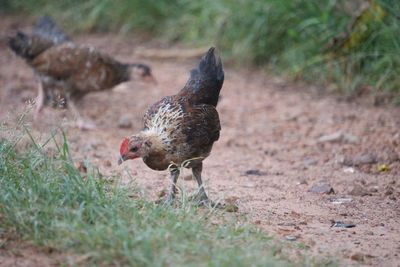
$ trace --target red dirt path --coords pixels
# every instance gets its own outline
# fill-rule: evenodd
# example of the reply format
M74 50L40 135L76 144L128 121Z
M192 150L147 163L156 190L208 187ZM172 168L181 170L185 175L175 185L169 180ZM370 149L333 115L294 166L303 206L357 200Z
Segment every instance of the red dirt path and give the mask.
M226 67L226 78L222 91L222 99L218 107L222 124L221 138L215 145L211 155L204 163L205 188L213 200L235 200L239 207L239 212L247 216L249 220L277 238L284 240L289 236L295 237L298 244L306 249L298 249L296 253L313 256L317 258L330 257L338 259L341 265L400 266L400 180L400 109L392 107L374 107L369 104L346 103L333 96L322 95L304 85L291 84L263 73L244 70L236 70ZM122 174L124 182L129 182L126 169L149 199L156 199L158 193L168 185L167 172L154 172L147 168L141 160L128 162L118 167L116 161L120 139L142 129L141 118L148 106L165 95L175 94L185 83L190 69L195 66L198 59L180 61L172 60L151 60L144 57L145 62L151 64L159 85L154 87L132 82L119 86L116 90L87 96L80 105L85 114L93 119L99 127L96 131L82 132L70 127L66 127L75 160L87 160L99 166L101 172L108 174ZM26 101L35 96L35 81L31 71L25 63L0 44L0 119L3 120L24 109ZM123 61L138 60L134 55L135 41L113 35L93 35L77 37L78 42L91 44ZM45 136L69 113L48 108L44 113L42 120L32 126L36 133ZM318 194L307 191L319 181L325 181L333 187L335 194ZM318 142L319 138L339 131L351 135L355 138L333 142ZM119 129L117 123L122 114L128 116L133 124L131 129ZM355 223L356 227L347 229L331 227L331 220ZM190 193L196 188L195 182L179 179L179 185ZM348 167L350 160L360 164L361 156L375 159L374 163ZM385 164L390 168L386 173L377 170L379 164ZM335 204L338 198L347 198L350 202ZM10 24L4 23L2 28L3 33L7 31ZM258 170L258 175L245 174L250 170Z

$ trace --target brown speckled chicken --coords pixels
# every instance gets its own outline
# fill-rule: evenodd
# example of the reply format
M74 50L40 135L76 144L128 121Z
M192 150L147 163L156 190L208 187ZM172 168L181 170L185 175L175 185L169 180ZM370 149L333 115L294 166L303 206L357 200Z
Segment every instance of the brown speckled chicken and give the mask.
M101 52L90 46L80 45L70 42L69 37L62 32L54 23L51 19L48 18L44 21L39 21L36 25L31 36L19 31L14 37L9 38L9 46L16 54L25 59L28 64L34 69L35 74L39 80L39 85L36 112L34 117L38 116L44 105L48 104L49 100L54 100L54 91L61 87L62 94L78 121L79 128L86 129L94 128L94 126L83 121L75 105L75 103L88 93L99 91L108 90L121 83L128 81L133 78L140 78L146 81L155 82L150 69L147 65L141 64L124 64Z
M200 201L207 203L208 199L202 184L202 162L210 153L214 142L218 140L221 128L218 114L216 107L224 79L224 72L220 58L214 54L214 47L210 49L202 58L197 69L191 71L189 80L181 91L175 95L165 97L148 109L144 117L144 128L141 132L123 140L120 149L120 162L141 157L147 166L155 170L170 170L172 182L167 199L169 203L173 200L176 190L176 183L181 170L175 166L182 166L190 168L199 186Z

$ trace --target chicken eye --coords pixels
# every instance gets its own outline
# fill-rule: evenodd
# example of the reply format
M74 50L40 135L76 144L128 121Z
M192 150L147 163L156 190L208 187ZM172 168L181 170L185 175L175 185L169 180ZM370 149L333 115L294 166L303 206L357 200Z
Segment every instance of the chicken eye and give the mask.
M138 147L137 146L133 146L135 147L132 147L130 151L133 152L137 152L138 151Z

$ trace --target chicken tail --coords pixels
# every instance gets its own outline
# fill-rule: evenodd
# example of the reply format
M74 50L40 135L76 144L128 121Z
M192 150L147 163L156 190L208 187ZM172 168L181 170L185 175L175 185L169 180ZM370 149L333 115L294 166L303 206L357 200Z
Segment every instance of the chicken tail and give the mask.
M202 57L198 66L196 69L191 70L190 76L184 88L182 89L183 93L188 93L191 100L195 102L195 103L208 104L215 106L217 105L220 91L222 87L224 80L224 73L222 64L221 60L219 56L215 55L215 48L211 47L206 54Z
M8 46L19 56L29 61L33 59L38 55L53 45L52 41L42 38L38 36L30 36L22 32L18 31L15 36L9 38L8 42Z
M46 15L41 17L40 17L33 27L33 34L49 40L56 44L65 43L63 42L71 41L71 39L55 22L50 16Z

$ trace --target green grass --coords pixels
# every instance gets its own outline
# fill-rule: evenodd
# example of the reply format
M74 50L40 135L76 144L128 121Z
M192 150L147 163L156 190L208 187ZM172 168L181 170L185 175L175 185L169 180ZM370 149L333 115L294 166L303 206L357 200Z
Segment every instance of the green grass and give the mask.
M349 33L357 39L350 49L340 48L333 51L325 48L337 37L347 32L352 20L356 18L360 10L360 3L365 1L327 0L318 1L266 0L249 1L217 0L192 1L186 0L150 0L145 2L137 0L121 0L116 2L111 0L87 1L5 0L0 7L3 13L20 12L37 15L45 13L51 14L64 22L71 29L91 31L149 32L151 36L169 41L185 42L191 45L199 46L215 44L223 51L225 61L232 61L240 66L256 65L265 66L271 71L296 79L300 79L332 88L350 95L356 94L361 89L369 88L375 94L390 94L395 97L400 97L400 25L400 0L374 0L384 12L382 18L377 19L371 16L360 23ZM372 13L378 13L374 8Z
M140 198L134 188L121 186L105 178L93 167L84 175L75 168L68 151L68 145L64 137L64 141L58 144L53 137L46 141L47 146L52 143L56 144L57 152L50 157L46 153L46 146L40 145L31 138L32 146L16 149L16 141L8 141L3 138L0 143L0 233L12 233L22 240L30 240L39 245L49 246L64 252L88 256L87 264L143 266L292 266L287 262L277 258L280 254L277 243L260 231L235 219L224 219L220 211L195 207L189 203L177 208L150 203Z

